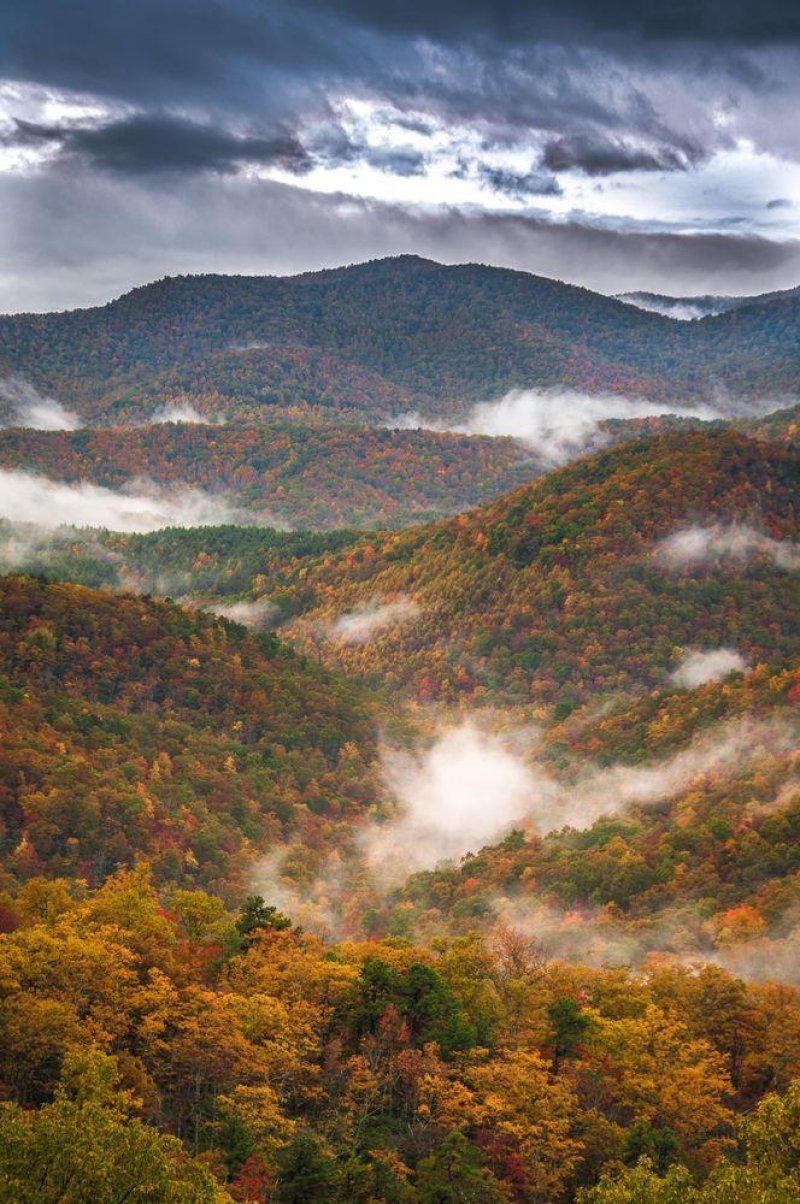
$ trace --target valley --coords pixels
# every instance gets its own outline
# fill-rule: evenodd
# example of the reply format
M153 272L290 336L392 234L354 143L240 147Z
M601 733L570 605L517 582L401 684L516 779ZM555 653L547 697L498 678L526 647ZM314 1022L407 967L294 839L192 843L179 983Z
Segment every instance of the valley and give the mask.
M183 1202L523 1202L778 1204L800 1189L790 1144L800 1101L800 733L799 484L796 296L747 299L716 317L681 323L596 294L522 273L404 258L287 279L188 277L161 281L95 310L0 319L7 425L0 432L0 1116L0 1198L21 1199L42 1161L64 1201L77 1149L95 1197L153 1186L147 1199Z

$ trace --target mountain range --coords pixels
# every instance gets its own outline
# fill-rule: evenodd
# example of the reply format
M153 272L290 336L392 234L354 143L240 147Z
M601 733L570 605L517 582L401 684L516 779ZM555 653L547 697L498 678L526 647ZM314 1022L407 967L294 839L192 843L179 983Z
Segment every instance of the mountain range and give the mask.
M800 1194L796 1136L800 1104L800 795L798 789L800 498L798 296L748 299L691 323L523 273L402 258L287 279L191 277L160 281L99 309L0 319L0 571L0 1199L314 1204L510 1204L782 1204Z
M756 300L698 323L680 323L585 289L521 272L478 265L444 266L412 255L292 277L185 276L165 279L133 291L105 306L62 313L17 315L0 318L0 375L25 379L41 393L56 397L84 422L103 425L144 421L163 408L191 406L206 416L259 420L278 409L309 408L325 417L346 415L368 425L411 411L455 421L473 405L519 389L569 389L622 395L687 406L718 400L721 395L748 402L797 394L800 383L800 297L794 292Z

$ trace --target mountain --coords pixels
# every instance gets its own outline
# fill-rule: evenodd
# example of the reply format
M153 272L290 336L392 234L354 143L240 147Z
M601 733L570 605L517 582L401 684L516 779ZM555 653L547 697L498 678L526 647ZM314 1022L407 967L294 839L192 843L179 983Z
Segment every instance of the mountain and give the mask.
M381 792L374 772L376 709L360 690L299 657L271 635L250 635L237 624L147 598L114 594L19 576L0 577L0 702L4 745L0 784L0 877L22 881L41 875L74 877L99 885L110 872L148 858L155 883L209 887L226 897L240 897L256 859L290 832L317 827L362 809Z
M108 489L142 491L141 479L173 491L200 489L223 498L226 508L243 512L242 518L318 530L345 527L392 527L454 513L507 492L543 470L541 460L510 438L495 439L424 431L404 431L303 425L287 421L250 427L168 423L136 429L62 431L0 430L0 468L38 472L52 480L74 483L88 481Z
M499 397L510 390L568 388L686 404L717 398L721 389L743 398L796 393L800 387L800 298L793 296L744 307L699 323L679 324L588 290L520 272L477 265L443 266L411 255L288 278L200 276L165 279L134 291L105 306L60 314L22 315L0 318L0 375L24 380L75 410L84 421L101 424L143 421L164 407L191 405L209 417L257 419L271 411L307 407L335 418L345 414L371 424L412 409L446 418L462 416L473 403Z
M385 628L374 641L355 644L332 639L324 646L331 660L359 673L378 676L424 698L555 702L564 710L590 695L659 684L689 647L736 647L750 664L800 653L796 589L800 450L791 445L773 445L725 430L669 434L627 443L575 462L491 504L435 525L365 540L350 551L312 563L301 574L310 627L403 598L417 607L413 620ZM291 593L291 577L276 572L275 594ZM296 621L295 634L302 639L302 621Z
M418 698L547 706L565 714L589 697L659 686L692 648L735 648L749 665L800 655L796 589L800 448L715 427L699 431L672 431L630 441L580 459L464 515L395 533L302 535L227 527L118 536L64 531L52 541L32 534L28 548L19 532L9 532L3 554L7 563L95 584L128 585L228 607L238 602L264 609L306 653Z
M800 292L800 286L791 289L775 291L752 296L700 295L679 297L643 291L620 294L615 295L617 299L647 311L682 320L693 320L729 312L745 307L757 305L767 305L773 302L797 297Z

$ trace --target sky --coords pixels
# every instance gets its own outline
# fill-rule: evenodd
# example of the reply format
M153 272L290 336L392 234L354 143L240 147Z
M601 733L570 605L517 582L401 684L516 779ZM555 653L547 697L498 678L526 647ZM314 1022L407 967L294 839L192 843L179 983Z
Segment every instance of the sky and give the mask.
M610 293L642 289L679 295L759 292L800 283L800 4L795 0L527 0L100 0L1 0L0 5L0 312L61 309L104 302L136 285L171 274L205 272L289 274L411 251L444 262L477 261L524 269Z

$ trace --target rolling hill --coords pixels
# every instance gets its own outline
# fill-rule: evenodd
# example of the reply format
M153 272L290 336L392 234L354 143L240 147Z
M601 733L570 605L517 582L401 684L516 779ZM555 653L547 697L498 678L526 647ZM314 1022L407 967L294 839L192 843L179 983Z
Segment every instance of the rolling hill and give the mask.
M443 266L411 255L288 278L202 276L169 278L136 290L102 307L60 314L22 315L0 318L0 376L20 377L74 409L85 421L104 425L145 420L165 406L191 404L209 417L259 419L265 412L305 406L334 417L346 414L377 423L408 409L453 419L473 404L519 388L570 388L687 404L718 397L721 388L742 399L796 394L800 385L800 298L793 296L747 306L700 322L681 324L590 291L520 272L475 265Z
M310 830L368 807L381 793L374 770L376 709L357 688L297 656L271 635L251 635L234 623L147 598L119 595L19 576L0 577L0 703L4 754L0 771L0 879L70 876L99 885L109 873L147 857L156 883L209 886L226 897L240 897L256 858L291 831Z
M86 481L115 491L132 485L141 493L141 480L172 490L199 489L224 497L226 504L262 522L322 530L345 527L393 527L453 513L503 494L542 471L541 460L510 438L473 437L419 430L395 431L350 427L306 426L287 421L260 426L212 426L168 423L136 429L62 431L0 430L0 469L33 471L53 480L75 483Z
M357 672L381 677L424 698L548 701L567 709L589 695L659 684L688 647L735 646L750 663L800 654L800 626L796 598L800 452L793 446L767 444L730 431L673 433L629 443L583 458L489 505L452 520L386 537L366 538L349 551L325 557L302 574L309 637L342 614L362 611L401 597L418 607L413 621L386 627L374 641L355 644L331 638L322 644L329 658ZM277 572L276 592L286 593L288 583Z
M211 607L243 601L266 610L306 652L418 698L468 703L499 702L551 707L565 714L588 697L658 686L690 648L734 647L750 665L800 655L800 625L796 600L800 454L795 444L714 428L700 431L672 431L623 443L569 464L495 501L460 516L394 533L291 534L226 527L129 535L65 532L54 540L9 534L3 555L33 571L62 575L92 584L126 585L189 598Z

